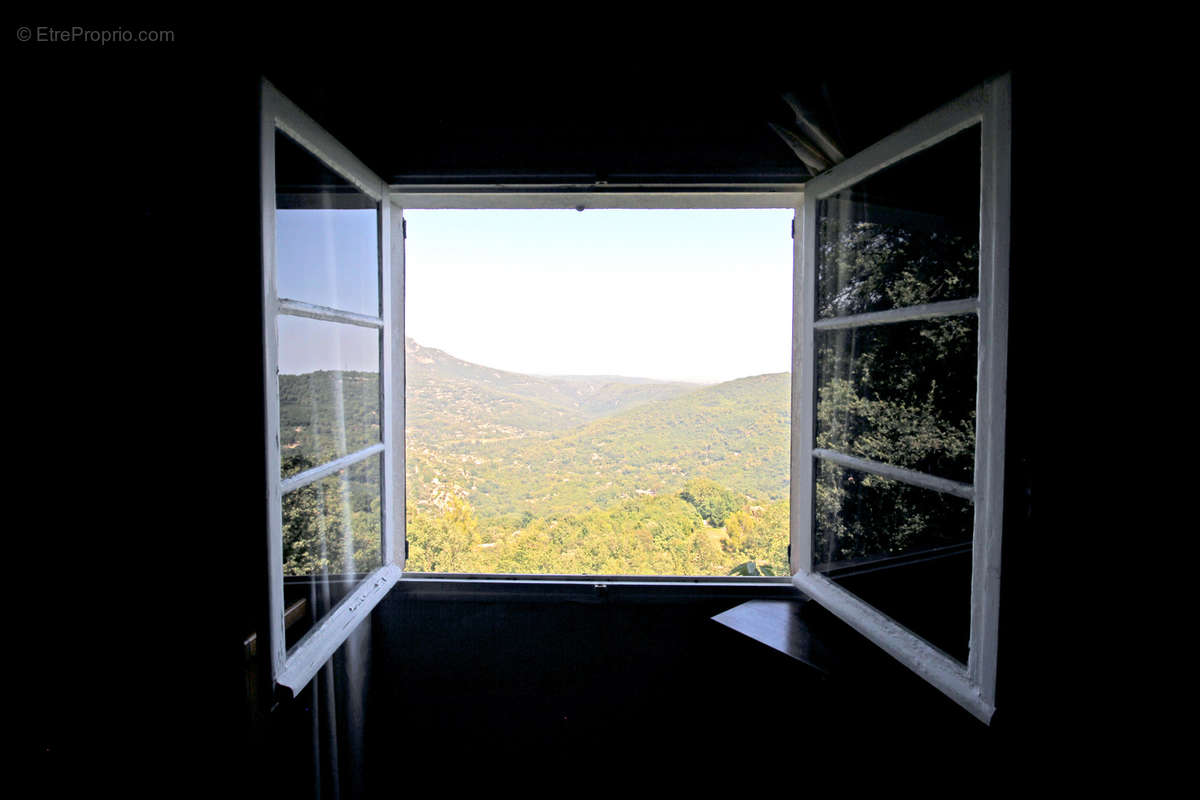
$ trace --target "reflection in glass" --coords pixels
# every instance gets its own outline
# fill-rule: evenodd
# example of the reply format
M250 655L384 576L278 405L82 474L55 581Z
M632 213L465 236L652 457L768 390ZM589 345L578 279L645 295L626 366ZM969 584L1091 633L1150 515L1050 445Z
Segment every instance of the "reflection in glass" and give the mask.
M977 125L817 203L816 288L817 318L828 318L972 297L978 293L980 136Z
M375 329L282 315L278 318L279 340L279 389L281 466L282 476L287 477L372 445L381 441L379 379L379 331Z
M972 482L975 452L975 412L977 357L977 316L971 314L918 321L814 332L817 402L816 447L968 483Z
M377 214L377 203L327 167L284 134L276 132L276 224L277 288L278 297L375 316L380 314Z
M337 575L367 572L381 565L381 457L376 454L328 477L289 492L283 496L283 555L285 576Z
M842 467L818 459L813 554L815 571L827 576L943 651L965 663L967 657L971 576L971 552L974 506L970 501Z
M817 465L814 565L821 571L829 571L868 559L898 556L971 541L973 528L973 504L968 500L849 469L818 458Z

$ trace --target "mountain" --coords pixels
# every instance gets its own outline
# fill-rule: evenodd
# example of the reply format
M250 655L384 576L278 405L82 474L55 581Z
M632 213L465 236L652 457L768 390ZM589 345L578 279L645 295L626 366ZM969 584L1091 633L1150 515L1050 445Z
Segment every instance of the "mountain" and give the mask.
M535 376L496 369L461 360L439 349L426 347L406 338L407 432L410 443L436 445L465 440L480 442L540 436L577 427L593 419L640 405L676 396L701 388L699 384L613 376Z
M411 340L406 341L406 451L408 568L418 571L603 574L727 574L755 563L765 570L786 570L790 421L788 373L760 375L708 386L616 376L533 376L476 365ZM378 372L320 371L280 377L280 437L285 477L380 440ZM288 494L284 504L286 568L296 575L322 569L324 554L341 552L347 519L366 558L378 538L380 459L368 459L345 471L348 491L316 483Z
M756 376L709 386L655 382L609 376L533 376L496 370L466 362L409 340L409 495L416 508L443 507L451 495L466 498L481 515L526 512L542 515L602 507L620 500L676 491L691 477L708 477L751 499L776 500L786 496L789 472L790 380L788 373Z

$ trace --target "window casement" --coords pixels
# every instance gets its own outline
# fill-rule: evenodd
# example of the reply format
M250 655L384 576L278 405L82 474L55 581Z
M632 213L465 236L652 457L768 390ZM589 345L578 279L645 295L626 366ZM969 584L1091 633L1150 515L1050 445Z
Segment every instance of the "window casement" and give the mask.
M276 687L297 694L401 576L402 559L396 559L398 520L403 520L403 444L398 428L403 417L403 366L401 270L391 269L392 220L387 186L326 131L267 82L262 81L260 124L263 297L269 581L263 622L269 646L259 653ZM294 575L310 585L316 620L300 640L288 647L286 583ZM298 408L288 400L297 380L310 381L312 408Z
M792 572L796 586L986 723L990 720L995 700L1004 463L1011 149L1010 79L1006 76L984 84L806 183L795 290L792 499ZM907 598L931 591L920 583L934 570L957 562L970 597L946 591L915 614ZM883 592L863 592L867 573L891 572Z
M707 580L673 576L443 575L405 573L404 331L405 209L794 208L790 477L790 581L796 586L986 723L993 713L995 698L1006 369L1010 122L1008 77L984 85L803 184L692 187L498 186L387 186L302 112L264 81L262 133L264 329L270 531L270 672L276 684L297 693L396 581L468 578L478 583L518 579L535 591L538 582L632 580L651 586ZM344 441L328 459L284 477L280 408L280 322L296 318L378 334L378 439L358 447ZM287 495L373 459L379 460L379 559L306 635L289 649L285 640L284 507ZM279 290L276 224L279 211L311 202L302 198L279 200L275 147L278 136L304 149L348 186L318 193L325 209L374 207L378 310L289 296ZM969 559L969 599L950 596L942 606L961 610L969 628L961 653L889 599L911 570L961 563ZM975 206L947 208L934 181L907 182L913 167L943 178L958 199L974 191ZM883 593L862 591L862 575L891 576ZM927 358L918 346L931 342L944 349ZM905 196L905 187L920 186L916 199Z

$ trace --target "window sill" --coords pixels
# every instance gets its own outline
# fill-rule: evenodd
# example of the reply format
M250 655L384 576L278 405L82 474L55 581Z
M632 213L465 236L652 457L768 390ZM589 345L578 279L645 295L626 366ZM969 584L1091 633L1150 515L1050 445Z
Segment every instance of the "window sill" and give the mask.
M442 599L604 603L609 602L681 602L709 598L737 600L798 597L799 593L787 576L775 577L736 578L724 577L529 575L491 575L424 573L404 573L393 591L415 596Z

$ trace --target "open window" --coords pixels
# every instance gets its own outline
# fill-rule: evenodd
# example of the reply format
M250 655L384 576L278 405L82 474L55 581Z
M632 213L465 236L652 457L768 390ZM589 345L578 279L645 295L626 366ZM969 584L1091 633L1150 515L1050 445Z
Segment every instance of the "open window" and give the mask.
M454 193L409 191L393 194L393 213L405 217L407 572L427 576L723 582L787 581L793 225L801 196L786 187L772 191Z
M606 574L601 568L568 575L553 568L472 570L503 538L470 539L470 523L426 452L414 456L411 482L425 494L406 509L406 425L427 423L406 411L406 361L454 356L405 339L405 213L475 211L724 210L784 210L796 220L786 242L791 260L790 386L780 411L786 479L787 570L746 570L742 576L792 583L984 721L994 712L1004 456L1010 140L1010 83L1003 77L974 91L801 185L677 187L389 187L273 87L263 84L262 152L263 277L270 569L268 665L277 685L299 691L404 572L410 544L416 549L417 578L486 577L731 581L727 575ZM412 518L427 499L450 527L463 521L464 543L482 556L465 569L438 568ZM475 470L480 453L450 450L437 455L479 492L510 467L529 466L525 451L500 448L493 473ZM762 503L721 506L726 497L691 495L697 518L713 528L743 510L745 532L777 511ZM294 643L287 636L292 583L306 586L315 624ZM600 436L569 455L596 473L612 467ZM508 432L492 422L478 439L520 438L521 403L512 403ZM499 408L519 395L511 374L479 401ZM504 366L451 358L452 372ZM503 524L516 536L529 526L518 509ZM556 520L545 518L538 532L554 542ZM654 540L655 526L638 524L637 535ZM557 388L525 386L527 399ZM670 484L673 497L690 490Z
M795 585L983 720L991 719L995 696L1000 549L1003 493L1011 122L1008 78L984 85L813 179L805 187L801 263L796 284L794 397L792 554Z
M259 657L277 686L294 693L302 689L402 573L396 558L396 519L402 519L403 471L398 421L403 419L403 379L395 332L403 330L396 271L391 270L391 219L387 185L265 80L261 96L261 174L265 408L268 505L269 594L262 626L268 632Z

